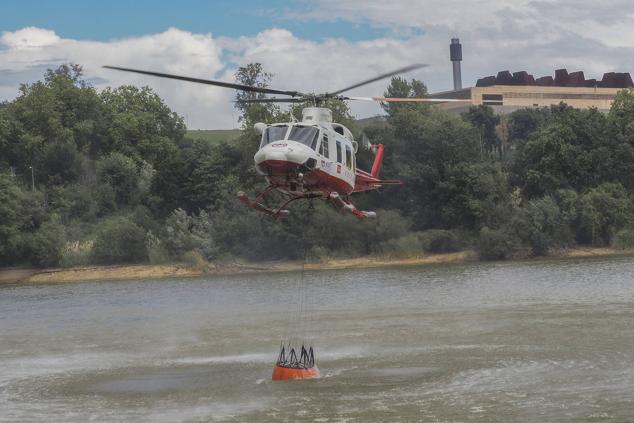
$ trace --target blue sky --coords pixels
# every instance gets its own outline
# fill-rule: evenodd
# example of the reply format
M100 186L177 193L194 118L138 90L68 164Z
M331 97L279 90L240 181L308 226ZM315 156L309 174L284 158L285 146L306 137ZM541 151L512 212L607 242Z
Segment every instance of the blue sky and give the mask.
M29 26L51 29L64 38L98 40L103 41L113 39L157 33L173 27L197 33L211 33L215 36L237 37L242 36L251 36L271 27L282 27L291 31L298 37L313 40L322 40L326 38L343 38L354 41L378 38L386 31L368 23L351 23L339 18L314 20L288 17L289 12L299 15L309 7L307 2L272 0L265 1L245 0L238 1L224 0L209 1L197 0L106 0L102 1L76 0L21 0L3 2L0 17L0 31L13 31Z

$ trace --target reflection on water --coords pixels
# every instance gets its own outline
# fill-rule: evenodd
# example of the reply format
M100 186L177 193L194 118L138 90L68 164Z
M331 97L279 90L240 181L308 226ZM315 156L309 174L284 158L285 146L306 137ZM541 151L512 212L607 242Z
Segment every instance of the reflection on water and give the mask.
M564 422L631 421L634 413L634 259L572 260L314 272L307 275L311 313L303 326L314 339L321 380L271 383L270 375L280 341L286 336L295 301L296 274L275 274L195 279L11 286L0 286L0 421L165 421L375 421L560 421Z

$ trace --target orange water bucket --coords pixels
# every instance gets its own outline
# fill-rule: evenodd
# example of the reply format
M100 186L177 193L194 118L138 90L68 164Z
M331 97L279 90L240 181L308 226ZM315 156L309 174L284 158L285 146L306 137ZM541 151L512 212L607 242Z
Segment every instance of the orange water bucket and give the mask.
M305 368L293 368L276 365L273 370L272 376L272 380L276 381L285 380L313 379L320 377L320 373L317 367Z

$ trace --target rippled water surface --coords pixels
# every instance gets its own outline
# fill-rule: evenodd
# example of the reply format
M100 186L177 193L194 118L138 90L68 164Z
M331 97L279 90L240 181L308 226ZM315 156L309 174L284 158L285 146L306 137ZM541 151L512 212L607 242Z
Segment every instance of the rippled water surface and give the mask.
M138 422L276 421L363 422L369 421L496 422L519 421L602 422L634 421L634 258L616 259L537 261L521 263L451 265L402 268L312 272L306 274L308 319L303 325L315 343L322 379L296 382L270 382L270 375L281 339L287 335L295 306L298 273L185 279L0 286L0 421L41 422L133 421Z

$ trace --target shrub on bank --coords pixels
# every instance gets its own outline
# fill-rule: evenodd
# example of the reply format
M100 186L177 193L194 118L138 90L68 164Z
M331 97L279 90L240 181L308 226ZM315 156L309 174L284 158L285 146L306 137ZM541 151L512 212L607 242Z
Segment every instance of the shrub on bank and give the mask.
M148 231L145 244L147 251L149 262L152 264L162 264L166 263L170 261L170 257L169 253L161 240L157 237L150 231Z
M201 253L195 250L192 250L185 253L182 258L184 263L190 268L200 271L204 271L209 269L209 264L205 258L203 257Z
M629 226L617 232L614 238L614 246L619 249L630 249L634 248L634 226Z
M379 253L393 257L419 257L427 253L437 254L454 252L462 250L464 244L461 240L459 235L454 231L438 229L412 233L396 238L385 241L379 244Z
M66 240L65 228L59 220L58 216L53 215L51 219L43 223L30 239L30 244L31 256L34 263L41 266L55 266L59 264L61 260L61 253Z
M101 264L130 263L140 262L147 259L147 251L145 242L146 234L144 230L136 224L125 217L114 217L101 222L96 232L95 241L92 254L93 262Z
M419 238L422 244L423 250L428 253L447 253L460 251L464 245L455 231L438 229L434 230L428 230L420 233Z
M513 234L505 229L491 229L483 226L476 244L476 251L480 260L504 260L510 258L516 250L517 246Z
M391 239L380 244L378 249L381 254L391 257L418 257L424 255L423 244L419 233L413 233L395 239Z
M332 254L328 249L322 246L314 246L308 251L306 255L306 259L308 262L317 263L323 262L328 260Z
M94 241L91 240L87 241L67 241L61 251L60 265L63 267L82 266L91 264Z

